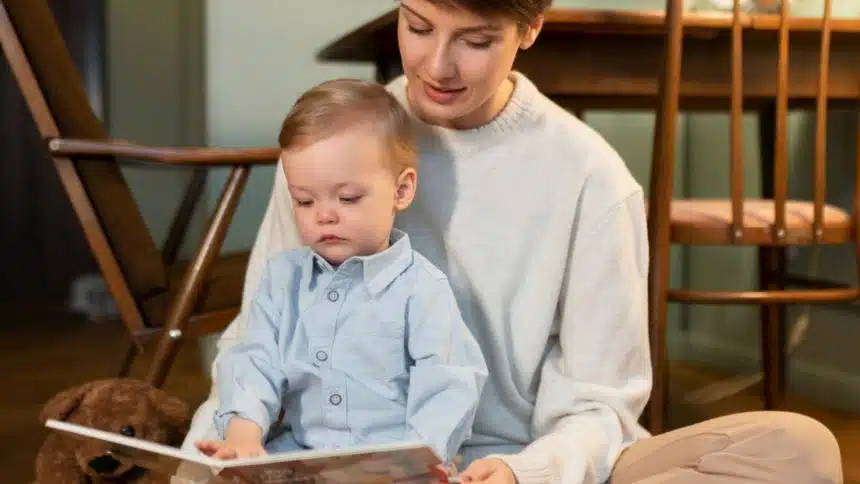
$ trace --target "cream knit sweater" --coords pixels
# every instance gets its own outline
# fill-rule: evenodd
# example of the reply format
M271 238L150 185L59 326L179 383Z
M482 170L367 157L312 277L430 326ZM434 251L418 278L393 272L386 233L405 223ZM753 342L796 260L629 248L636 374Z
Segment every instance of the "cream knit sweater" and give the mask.
M474 130L452 130L418 124L421 153L418 195L410 209L398 217L397 226L409 233L414 248L448 274L464 317L484 351L490 371L471 438L462 450L466 461L489 455L500 455L514 471L520 484L555 483L593 483L606 481L618 454L633 441L648 435L636 422L652 388L647 333L647 289L648 253L643 193L616 152L593 130L543 96L529 80L514 71L515 91L507 106L492 122ZM218 343L221 348L242 337L245 304L253 297L265 260L275 253L298 245L282 170L276 170L274 190L255 243L246 277L243 310ZM185 447L191 447L194 439L211 432L212 399L199 409ZM399 77L388 88L405 106L405 81Z

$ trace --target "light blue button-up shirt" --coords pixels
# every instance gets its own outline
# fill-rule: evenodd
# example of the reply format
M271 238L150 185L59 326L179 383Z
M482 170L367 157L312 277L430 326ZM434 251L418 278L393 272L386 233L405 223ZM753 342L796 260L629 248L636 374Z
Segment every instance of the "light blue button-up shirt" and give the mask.
M412 248L407 234L394 229L390 248L372 256L350 258L336 269L307 247L275 255L268 263L249 314L246 339L224 351L219 358L217 373L220 408L215 412L215 425L223 439L229 419L235 415L252 421L267 431L284 405L286 423L298 443L308 448L331 448L406 440L423 440L449 462L470 434L473 420L488 371L479 346L464 323L446 276Z

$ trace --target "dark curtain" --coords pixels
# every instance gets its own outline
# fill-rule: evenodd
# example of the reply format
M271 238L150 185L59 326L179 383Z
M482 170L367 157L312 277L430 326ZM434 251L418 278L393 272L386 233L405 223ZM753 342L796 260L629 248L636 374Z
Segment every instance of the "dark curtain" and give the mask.
M0 166L0 301L61 301L67 298L70 285L78 275L98 270L50 158L46 154L33 121L5 58L0 56ZM87 88L95 112L100 115L105 112L105 2L96 0L50 0L52 9Z

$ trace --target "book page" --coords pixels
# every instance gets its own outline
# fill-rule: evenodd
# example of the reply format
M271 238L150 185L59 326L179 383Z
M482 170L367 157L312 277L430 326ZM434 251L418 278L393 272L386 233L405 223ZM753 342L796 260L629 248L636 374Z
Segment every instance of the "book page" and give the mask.
M106 448L117 458L164 475L175 476L181 465L185 475L191 468L194 474L218 476L217 482L264 484L333 484L361 482L370 484L378 482L419 484L440 482L441 473L435 469L442 461L430 447L420 442L408 442L373 445L332 450L311 450L223 461L210 458L198 453L192 453L173 447L56 420L50 420L45 424L49 428L65 432L74 437L100 440L106 443Z
M378 483L439 483L441 474L435 469L442 462L429 447L416 447L412 446L374 451L359 450L338 455L326 455L319 453L296 453L287 460L273 461L264 464L259 462L236 466L228 465L218 476L230 479L236 477L235 483L250 482L272 484L303 484Z
M186 452L178 448L136 438L56 420L47 420L46 427L64 432L70 437L92 439L104 442L107 450L117 458L127 462L162 474L173 475L182 462L210 468L214 473L222 467L224 462L203 455Z

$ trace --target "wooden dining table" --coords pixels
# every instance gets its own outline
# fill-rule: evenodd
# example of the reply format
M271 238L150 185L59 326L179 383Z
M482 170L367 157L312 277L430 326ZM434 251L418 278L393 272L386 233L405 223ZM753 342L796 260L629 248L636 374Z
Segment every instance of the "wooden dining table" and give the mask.
M647 12L564 8L554 8L547 12L543 31L534 45L518 55L514 68L528 76L540 90L564 106L573 109L650 110L656 105L660 72L664 55L663 37L665 16L662 11ZM728 108L730 89L730 42L731 14L691 12L685 14L681 91L681 107L686 110L723 110ZM377 80L384 82L401 73L396 34L397 10L392 10L360 26L337 39L319 52L318 59L325 62L368 62L375 64ZM746 109L757 109L772 103L776 89L778 15L754 14L744 17L744 91ZM820 18L796 17L790 21L791 36L789 97L793 106L801 106L815 101L822 22ZM830 94L835 101L857 101L860 96L860 19L838 19L832 20Z

